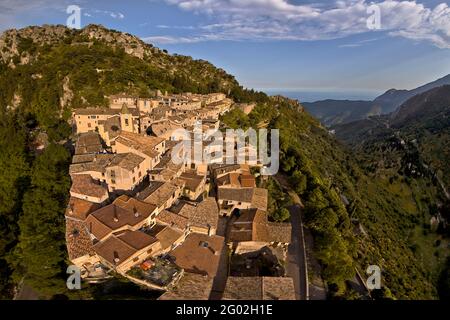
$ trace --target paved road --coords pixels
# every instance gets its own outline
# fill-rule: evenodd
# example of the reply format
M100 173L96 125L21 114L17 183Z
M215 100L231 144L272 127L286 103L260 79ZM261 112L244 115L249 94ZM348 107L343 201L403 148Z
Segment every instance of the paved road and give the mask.
M296 296L297 300L308 300L308 295L307 272L306 268L304 246L302 236L303 232L301 222L301 210L299 205L294 205L289 208L291 216L292 232L292 239L288 249L288 264L286 270L287 275L293 278Z
M279 173L274 177L279 184L290 196L294 203L289 209L291 217L292 231L291 243L288 248L288 264L286 270L287 275L293 278L297 299L302 300L309 300L308 270L305 245L303 224L302 223L302 211L303 205L299 197L291 188L286 176Z

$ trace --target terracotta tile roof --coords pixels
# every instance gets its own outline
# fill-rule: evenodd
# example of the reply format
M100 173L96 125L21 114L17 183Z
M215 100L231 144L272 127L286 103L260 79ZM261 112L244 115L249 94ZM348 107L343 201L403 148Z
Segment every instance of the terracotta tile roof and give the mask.
M262 242L269 242L291 243L291 227L290 223L277 223L268 221L267 213L261 210L253 209L241 210L241 216L233 223L230 234L230 241L235 242L251 241Z
M260 223L254 224L254 235L255 241L266 242L270 242L291 243L291 225L288 223L281 223L269 222L267 223Z
M182 207L178 214L179 215L187 218L190 225L195 226L207 228L212 227L217 229L219 211L217 203L213 197L209 197L201 202L194 205L186 203Z
M106 187L102 186L99 182L95 181L90 175L86 174L79 174L75 175L72 175L72 184L70 192L73 193L84 195L92 197L101 198L109 195Z
M189 272L211 276L212 277L217 274L220 257L224 246L224 238L219 236L208 236L203 234L191 233L188 236L182 244L169 253L170 255L175 258L175 264Z
M164 182L156 181L150 181L150 184L143 190L137 193L136 198L141 201L143 201L158 189L164 184Z
M92 240L84 222L70 219L66 219L66 230L65 235L68 254L69 260L73 260L86 255L94 253Z
M121 124L120 120L120 116L116 115L118 116L113 116L103 121L101 119L98 123L99 125L103 125L105 131L108 133L109 139L115 139L120 133Z
M158 207L162 206L165 203L174 195L176 191L179 187L174 184L175 183L170 182L166 182L158 187L157 189L152 191L153 192L145 192L145 190L138 195L138 199L145 202L156 205Z
M75 115L116 115L120 114L120 110L115 109L103 108L85 108L83 109L78 109L75 111Z
M262 292L262 279L259 277L228 277L222 299L225 300L262 300L263 295Z
M164 141L164 139L156 137L140 135L140 134L133 133L122 131L116 140L116 143L120 143L128 147L136 150L152 158L156 157L159 154L154 149L157 145Z
M288 277L263 277L263 283L262 281L263 289L263 300L296 300L295 293L294 283L292 278Z
M100 208L100 204L90 202L86 200L79 199L74 197L69 198L69 203L65 213L65 215L71 218L82 220L85 220L88 215L92 212Z
M158 241L156 238L149 235L143 232L139 231L125 231L125 232L118 234L114 235L117 237L122 241L127 244L133 248L137 250L140 250Z
M101 240L110 233L125 227L132 227L140 223L149 217L150 213L149 211L140 212L139 208L136 212L121 207L115 204L111 204L97 210L89 215L86 220L88 229L97 239Z
M133 153L126 153L122 154L116 154L114 158L110 162L109 166L118 166L129 171L131 171L145 161L146 160L142 157Z
M240 170L240 165L236 164L213 164L210 166L213 176L217 178L220 175L235 171Z
M188 219L187 218L176 213L171 212L166 210L164 210L160 212L156 218L158 222L176 229L183 231L188 227L189 223Z
M230 186L236 188L255 188L256 186L256 182L254 176L250 174L242 174L235 172L231 172L221 177L216 179L216 182L218 186Z
M101 139L98 133L94 132L89 132L85 133L81 133L78 138L75 147L75 155L90 153L97 153L102 151L103 149L101 141Z
M238 188L218 187L218 200L230 200L239 202L250 203L252 208L256 208L262 210L267 210L268 192L266 189L258 188Z
M250 174L241 174L239 178L240 180L241 187L245 188L250 187L256 187L256 181L254 176Z
M268 198L268 189L256 188L251 189L254 191L252 196L251 205L254 209L255 208L266 211L267 210Z
M140 213L144 214L144 216L149 216L153 213L154 213L157 208L156 206L139 200L128 196L129 195L122 195L115 200L114 200L113 204L114 204L125 209L135 212L136 210Z
M96 155L94 154L84 154L80 155L74 155L72 159L72 164L82 163L86 163L91 162L95 159Z
M122 154L96 154L94 158L89 162L71 164L69 170L70 174L74 174L86 172L96 172L105 173L107 168L114 166L118 166L129 171L131 171L143 162L145 161L145 159L135 154L131 153L126 153Z
M194 171L187 171L189 172L184 172L179 178L179 179L184 181L185 183L185 188L195 192L206 178L205 176L196 174Z
M160 175L164 182L165 181L170 181L178 177L181 173L184 167L184 164L175 164L172 160L170 152L168 152L168 155L161 158L161 161L158 163L154 169L150 171L150 174L155 174ZM166 143L166 148L167 146L167 141Z
M242 202L251 203L253 195L253 189L247 188L243 189L239 188L231 188L219 187L218 190L218 199L222 200L226 200Z
M160 241L162 249L163 250L165 250L169 248L182 237L183 237L184 233L184 232L178 229L169 226L163 225L157 225L151 228L149 235L150 234Z
M208 300L210 293L212 289L213 282L213 278L207 276L185 272L183 276L172 290L165 293L158 300Z
M295 293L294 284L292 278L282 277L228 277L225 290L223 296L223 300L295 300Z
M162 122L158 122L151 125L151 130L153 134L157 137L159 137L168 133L170 133L178 129L182 128L181 126L177 125L174 124L169 121L164 121Z
M113 265L118 266L125 262L134 254L138 251L150 246L158 240L142 232L138 231L127 231L120 235L112 235L105 240L97 243L93 248L97 254Z

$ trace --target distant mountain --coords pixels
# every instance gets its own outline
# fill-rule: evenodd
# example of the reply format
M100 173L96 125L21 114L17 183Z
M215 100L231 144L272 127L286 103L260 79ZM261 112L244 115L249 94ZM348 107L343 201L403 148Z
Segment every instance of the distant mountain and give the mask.
M338 139L356 149L362 149L366 151L376 145L381 145L393 137L400 137L407 142L413 141L421 156L440 176L447 186L450 185L450 145L450 85L445 85L427 91L410 98L395 111L388 115L376 116L333 127Z
M401 90L391 89L389 90L372 101L333 100L326 100L309 103L303 103L304 107L325 125L330 126L346 123L366 118L375 115L387 114L392 112L410 98L434 88L446 85L450 85L450 74L442 78L412 90Z
M381 107L382 113L389 113L393 111L405 102L410 98L417 95L425 92L431 89L445 85L450 85L450 74L446 76L435 81L422 86L412 90L399 90L393 89L389 90L385 93L374 100L374 104Z
M310 103L301 103L305 108L323 123L328 126L355 121L364 118L369 114L375 115L380 113L374 105L372 101L366 101L358 100L360 101L344 100L333 100L329 99Z
M436 119L436 116L445 115L450 111L450 85L447 85L438 87L412 97L399 107L396 111L391 114L391 124L396 127L401 127L405 125L411 126L415 123L423 123ZM446 117L445 121L450 122L450 118Z

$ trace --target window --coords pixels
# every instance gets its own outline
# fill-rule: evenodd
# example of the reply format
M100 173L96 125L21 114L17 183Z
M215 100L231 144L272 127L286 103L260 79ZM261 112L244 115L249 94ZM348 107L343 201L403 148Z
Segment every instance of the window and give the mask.
M112 179L111 182L112 184L116 184L116 183L115 179Z
M133 262L136 262L140 259L137 257L133 259Z
M134 176L132 180L133 182L134 184L136 182L136 178Z
M149 249L147 252L147 254L151 254L152 253L152 249Z
M125 119L125 125L128 126L129 126L129 119Z
M115 178L115 171L113 170L110 171L111 177L111 178Z
M91 128L91 123L88 123L87 127L88 125L88 128Z

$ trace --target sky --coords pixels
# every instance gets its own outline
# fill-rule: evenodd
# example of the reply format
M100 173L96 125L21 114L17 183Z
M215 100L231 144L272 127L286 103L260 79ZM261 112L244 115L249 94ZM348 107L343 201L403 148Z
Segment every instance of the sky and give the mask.
M441 0L422 0L412 1L380 0L376 1L354 0L183 0L95 0L0 0L0 30L46 24L65 24L69 15L66 11L69 4L81 7L81 27L92 23L101 24L106 27L130 33L171 53L189 55L197 59L205 59L233 74L243 86L271 92L303 92L312 99L327 98L352 98L371 99L389 89L411 89L444 76L450 73L450 2Z

